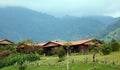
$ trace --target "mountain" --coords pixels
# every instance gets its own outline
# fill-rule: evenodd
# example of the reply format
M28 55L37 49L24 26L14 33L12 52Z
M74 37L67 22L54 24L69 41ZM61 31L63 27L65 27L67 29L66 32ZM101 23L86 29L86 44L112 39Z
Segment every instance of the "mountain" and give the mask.
M86 38L92 34L95 33L100 30L106 26L105 23L102 22L98 19L93 19L93 16L92 18L82 17L66 16L61 18L57 18L53 16L49 15L45 13L37 12L29 9L18 7L9 7L5 8L0 8L0 39L6 38L11 40L15 42L16 42L27 39L34 40L36 42L40 42L54 40L58 39L63 40L69 41L74 40L82 39ZM109 22L114 22L110 20ZM104 16L103 16L104 18L106 17ZM112 19L111 17L110 19ZM114 18L113 19L114 21Z
M104 40L107 42L112 42L113 40L116 41L120 41L120 27L115 30L111 32L107 35L105 36Z
M107 42L111 42L113 40L120 41L120 37L119 39L120 33L120 18L117 18L117 21L109 25L105 28L99 31L92 36L99 39L102 39Z
M119 19L108 16L90 16L88 17L84 17L90 19L98 20L107 26L108 25L113 23L117 21Z
M106 30L106 34L104 38L105 41L110 42L113 40L118 41L120 41L120 19L115 23L110 25Z
M115 22L107 26L107 27L100 31L95 34L94 37L99 38L103 38L109 34L110 32L114 31L119 28L120 28L120 19Z

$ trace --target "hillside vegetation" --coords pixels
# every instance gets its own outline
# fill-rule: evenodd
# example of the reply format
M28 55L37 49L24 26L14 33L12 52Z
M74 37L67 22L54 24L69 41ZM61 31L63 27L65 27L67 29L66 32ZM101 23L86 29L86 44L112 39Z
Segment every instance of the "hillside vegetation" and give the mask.
M59 40L64 40L68 41L75 40L85 39L86 38L92 34L97 32L103 28L107 25L113 23L111 22L115 22L116 19L111 17L101 16L82 17L66 16L59 18L49 15L45 13L37 12L29 9L17 7L9 7L5 8L0 8L0 39L2 39L6 38L11 40L15 42L28 39L33 40L37 42L45 41L56 40L61 39Z
M119 41L120 39L118 36L120 35L119 33L120 27L120 20L116 21L116 22L109 25L107 27L100 31L96 33L93 37L94 37L105 40L105 41L110 42L111 42L112 38L113 39L117 41Z
M111 32L105 37L105 41L110 42L113 40L118 41L120 41L120 28L115 29L117 30Z

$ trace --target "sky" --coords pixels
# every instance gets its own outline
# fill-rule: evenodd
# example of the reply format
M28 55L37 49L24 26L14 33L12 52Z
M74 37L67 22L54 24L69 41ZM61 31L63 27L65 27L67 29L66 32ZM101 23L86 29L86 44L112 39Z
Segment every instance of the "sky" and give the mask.
M46 13L57 17L61 17L66 15L77 16L105 16L120 17L120 0L0 0L0 7L8 7L10 6L15 7L13 6L18 7L22 7L27 8L40 12Z

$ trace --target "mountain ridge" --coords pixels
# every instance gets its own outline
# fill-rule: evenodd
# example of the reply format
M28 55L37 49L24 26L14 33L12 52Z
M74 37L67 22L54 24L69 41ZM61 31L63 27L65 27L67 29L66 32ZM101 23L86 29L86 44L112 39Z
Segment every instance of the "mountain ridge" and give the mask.
M0 33L0 39L5 38L12 40L15 42L17 42L21 40L29 39L33 40L37 42L48 41L58 39L69 41L73 40L77 40L81 39L88 38L88 36L100 30L105 27L104 23L97 19L84 18L80 17L75 17L69 16L65 18L57 18L53 16L49 15L45 13L42 13L30 10L30 9L16 7L12 7L12 11L11 8L11 7L7 8L4 8L0 9Z

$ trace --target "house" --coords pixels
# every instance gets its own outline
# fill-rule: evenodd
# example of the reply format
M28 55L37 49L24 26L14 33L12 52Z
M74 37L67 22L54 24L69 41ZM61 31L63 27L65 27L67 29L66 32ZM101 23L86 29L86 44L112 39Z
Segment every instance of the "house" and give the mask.
M18 45L16 49L18 52L22 53L26 53L26 54L39 52L41 49L41 45L29 43L24 43L19 45Z
M77 41L69 42L70 44L69 51L70 49L69 53L81 52L84 53L88 52L90 48L90 45L94 45L96 43L94 41L98 42L97 43L97 45L101 45L102 43L102 42L96 39L87 39L85 40L81 40ZM47 55L52 55L57 51L58 51L59 48L64 47L62 48L66 51L67 50L65 44L68 42L51 41L43 43L41 43L37 44L42 46L40 47L44 49L44 54Z
M2 46L9 45L14 45L14 42L11 41L7 39L2 39L4 40L0 40L0 45L4 45Z
M40 44L45 51L45 53L44 51L45 55L51 55L55 53L55 49L57 51L61 45L62 46L64 43L65 42L52 41L48 41L50 42L43 43L39 43L39 46Z
M40 52L41 48L44 52L42 53L45 55L51 55L56 54L59 49L59 48L63 47L64 50L67 51L67 49L65 45L67 42L52 41L47 42L35 44L31 44L27 43L22 44L17 47L17 51L23 53L29 53L33 52L31 53ZM88 39L84 40L80 40L78 41L68 42L70 43L69 46L70 46L69 49L70 50L69 53L81 52L84 53L88 52L90 48L90 45L96 45L94 44L101 45L102 43L102 42L98 40L94 39ZM96 42L97 43L94 42L95 40Z
M80 52L84 53L89 51L90 47L90 45L95 45L95 40L96 42L96 43L98 46L103 44L102 43L102 42L96 39L85 39L87 40L83 40L75 41L71 42L71 44L70 48L71 52Z
M16 49L17 49L18 52L23 53L31 53L40 52L41 48L42 49L44 50L44 54L47 55L51 55L54 53L51 51L57 50L57 48L63 45L63 42L51 41L48 42L35 44L27 43L25 43L18 45Z

